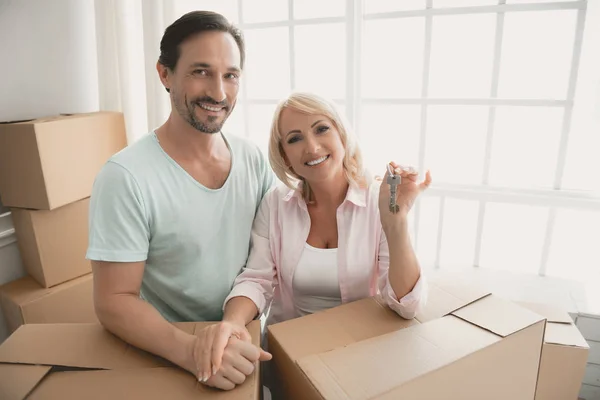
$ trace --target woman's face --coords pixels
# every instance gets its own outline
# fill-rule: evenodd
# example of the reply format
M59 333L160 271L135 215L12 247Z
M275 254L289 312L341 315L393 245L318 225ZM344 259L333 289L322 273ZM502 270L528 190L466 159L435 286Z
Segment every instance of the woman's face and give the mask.
M333 179L344 179L343 168L343 162L345 155L345 149L338 130L330 119L323 115L308 114L285 107L280 114L279 127L281 134L281 143L285 156L285 160L295 173L305 179L309 184L324 182Z

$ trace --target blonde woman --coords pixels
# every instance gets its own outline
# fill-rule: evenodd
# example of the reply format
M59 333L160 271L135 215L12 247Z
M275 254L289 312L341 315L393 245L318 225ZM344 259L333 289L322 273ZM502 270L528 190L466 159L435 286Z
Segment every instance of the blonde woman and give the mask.
M428 171L424 182L418 183L416 170L391 164L402 178L397 190L398 213L389 211L389 185L366 178L363 170L360 151L347 125L332 103L313 94L295 93L280 103L273 118L269 147L270 164L283 185L272 189L265 195L256 217L252 232L252 247L247 264L236 280L233 289L225 301L223 321L203 338L206 349L206 358L201 369L210 373L220 368L223 351L231 335L248 338L244 326L264 311L272 301L268 323L274 323L316 312L380 293L390 308L403 318L412 319L426 299L425 282L409 238L407 216L417 196L430 185L431 179Z

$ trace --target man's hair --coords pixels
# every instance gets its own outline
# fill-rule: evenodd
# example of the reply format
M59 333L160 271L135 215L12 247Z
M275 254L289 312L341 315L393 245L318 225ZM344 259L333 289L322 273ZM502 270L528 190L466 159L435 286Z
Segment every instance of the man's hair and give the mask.
M177 64L180 54L180 45L186 40L192 36L203 32L212 31L219 31L231 34L238 46L240 53L240 68L243 69L245 58L245 45L243 35L241 31L220 14L208 11L192 11L182 16L166 28L160 44L160 50L159 63L173 71Z

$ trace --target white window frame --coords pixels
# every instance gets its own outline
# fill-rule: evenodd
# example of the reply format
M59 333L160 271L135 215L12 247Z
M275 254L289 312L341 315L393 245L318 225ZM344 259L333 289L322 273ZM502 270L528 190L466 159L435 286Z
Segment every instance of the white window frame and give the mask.
M362 104L412 104L421 105L421 123L418 165L419 171L424 169L428 105L483 105L491 107L488 118L484 167L481 185L434 184L424 195L440 198L435 260L434 267L440 267L445 198L467 199L479 201L479 209L473 266L478 267L480 263L481 242L486 206L490 202L498 203L540 205L550 208L538 274L545 277L557 209L570 208L600 211L600 196L593 194L573 192L562 189L562 184L577 85L579 66L584 38L584 24L589 1L583 0L547 3L517 4L506 4L506 0L499 0L497 5L448 8L433 8L433 0L426 0L426 9L371 14L363 15L364 0L346 0L346 16L337 17L294 19L294 0L288 0L288 20L259 23L244 23L242 0L238 0L239 27L244 31L255 29L278 27L289 27L290 84L295 89L295 48L294 27L304 25L339 23L346 23L346 55L347 61L346 98L334 100L345 105L348 120L356 127L360 126L361 118L360 112ZM504 17L507 13L543 10L577 10L577 16L572 57L566 98L562 100L522 99L497 98L504 24ZM546 190L506 189L489 186L490 161L493 141L496 106L558 107L564 109L553 189ZM464 15L479 13L496 13L496 27L493 57L492 83L489 98L452 99L428 98L433 17L440 15ZM361 98L361 55L362 27L363 21L415 17L425 17L425 37L421 97L392 99L380 98ZM248 98L244 79L241 103L245 106L256 104L276 104L277 99L254 99ZM416 248L419 238L420 202L416 202L414 213L414 243ZM245 135L250 137L248 112L244 112ZM594 13L591 23L600 23L598 8L595 4ZM600 38L594 38L588 41L600 46Z

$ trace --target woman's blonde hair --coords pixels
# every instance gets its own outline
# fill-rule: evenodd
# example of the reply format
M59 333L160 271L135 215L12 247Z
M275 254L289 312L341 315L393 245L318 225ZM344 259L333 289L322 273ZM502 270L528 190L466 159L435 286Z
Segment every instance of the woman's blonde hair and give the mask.
M326 116L331 121L338 131L345 150L345 156L343 162L344 175L349 184L364 187L366 183L363 169L361 152L355 137L346 120L338 110L334 103L312 93L296 92L279 103L275 111L272 122L269 145L269 160L272 168L278 178L287 186L292 189L298 189L298 183L302 182L302 194L307 203L313 201L309 184L292 169L285 160L285 154L281 142L281 133L279 129L279 121L283 110L287 108L303 113Z

